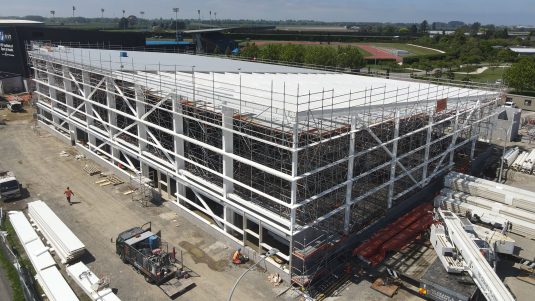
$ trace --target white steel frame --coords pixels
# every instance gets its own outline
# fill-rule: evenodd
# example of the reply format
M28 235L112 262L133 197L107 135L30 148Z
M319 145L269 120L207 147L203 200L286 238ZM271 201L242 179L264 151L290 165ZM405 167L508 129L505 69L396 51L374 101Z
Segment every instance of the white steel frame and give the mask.
M207 81L202 88L193 88L200 80L192 69L191 74L158 71L160 67L143 70L114 70L111 58L95 66L82 57L53 58L43 51L28 51L35 77L39 123L73 141L80 141L78 133L83 132L87 137L85 149L115 166L119 163L126 167L129 173L148 175L149 167L158 171L158 183L162 176L166 176L165 186L174 204L204 222L192 209L201 211L215 221L209 225L242 245L249 237L258 241L258 251L265 251L275 247L267 243L266 234L289 246L277 254L291 265L293 249L297 248L294 237L305 234L305 230L331 223L347 234L354 230L355 218L352 214L355 207L377 192L386 190L386 210L394 206L397 199L427 184L431 180L454 165L455 152L468 145L472 157L476 141L488 135L487 123L499 93L448 86L439 87L423 84L415 99L408 99L414 91L391 90L381 87L364 91L365 98L383 93L384 97L396 97L395 106L385 106L371 102L352 108L352 95L335 95L334 91L321 91L322 104L307 113L312 93L297 94L298 104L305 111L293 112L285 109L285 103L269 103L264 106L254 105L240 92L248 87L239 87L239 99L221 99L224 95ZM235 152L236 139L244 138L290 154L291 169L278 169L259 163L256 158L248 158ZM235 178L237 166L248 166L289 187L288 199L282 199ZM341 143L342 157L306 171L301 169L300 162L306 159L307 151L335 142ZM243 131L235 126L236 119L255 111L258 123L291 137L290 141L271 139ZM303 182L314 175L322 181L324 172L343 166L345 171L343 180L334 180L327 189L302 198L298 192ZM192 138L186 133L185 122L194 122L222 132L218 146ZM221 172L188 157L186 144L196 146L221 158ZM389 160L366 171L356 172L355 160L382 150ZM193 117L186 112L189 103L200 104L221 116L219 123ZM401 134L400 122L419 114L429 116L419 128ZM305 143L300 140L301 135L315 126L325 134L346 126L345 130ZM436 112L436 102L446 90L449 96L455 90L458 96L449 100L453 107L440 114ZM148 118L155 110L172 116L170 128L152 122ZM425 141L409 151L399 152L400 147L416 134L425 136ZM374 128L390 121L393 125L393 134L386 140L378 136ZM387 169L388 180L376 185L364 182L368 177ZM329 194L341 191L343 201L333 208L321 204L328 201ZM221 185L193 173L186 166L192 166L221 180ZM367 132L373 145L366 149L357 150L362 134ZM254 202L238 193L237 189L248 191L270 205ZM173 139L171 148L164 146L157 133L168 135ZM361 183L369 188L365 194L355 194L355 187ZM449 146L436 154L431 151L435 146L449 141ZM332 104L347 102L348 108L345 113ZM133 121L129 126L118 124L119 117ZM197 199L192 201L186 195L186 188L190 188ZM299 217L305 214L317 214L304 223ZM156 103L148 102L147 92L158 97ZM213 202L223 208L222 213L215 213ZM248 220L258 225L257 230L248 228ZM404 163L417 157L418 162L410 166ZM408 182L401 191L397 186L402 180ZM127 106L123 109L118 109L117 99ZM236 216L241 216L242 223L236 223ZM171 179L176 182L176 187L171 188ZM147 148L156 150L160 155L150 152ZM126 89L120 83L126 83L130 86ZM321 208L315 213L310 208ZM58 95L64 95L65 99L58 99ZM127 142L131 139L139 143Z

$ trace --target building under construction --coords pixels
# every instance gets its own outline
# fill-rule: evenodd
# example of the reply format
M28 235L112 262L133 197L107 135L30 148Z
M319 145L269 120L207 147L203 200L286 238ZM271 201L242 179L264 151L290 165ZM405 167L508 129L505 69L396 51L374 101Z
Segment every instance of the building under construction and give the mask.
M463 165L475 156L477 142L490 136L489 118L501 93L497 91L451 84L446 85L396 80L202 56L46 46L33 45L29 51L38 97L38 120L40 124L127 176L141 175L151 179L163 196L199 222L213 227L220 235L261 253L275 247L279 250L276 260L267 260L277 266L295 283L304 287L327 271L330 252L401 204L404 200L458 163Z

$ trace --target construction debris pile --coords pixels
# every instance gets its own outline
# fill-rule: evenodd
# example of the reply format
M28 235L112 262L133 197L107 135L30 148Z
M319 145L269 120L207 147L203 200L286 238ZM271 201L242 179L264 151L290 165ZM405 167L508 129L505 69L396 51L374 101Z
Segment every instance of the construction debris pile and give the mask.
M445 186L440 195L435 198L435 204L443 207L447 209L492 225L502 227L509 231L532 239L535 238L535 193L525 190L505 185L463 174L454 172L450 172L445 178Z
M532 174L533 170L535 166L535 149L529 152L525 151L520 152L519 148L515 147L507 151L503 157L504 163L507 167L513 170L522 172L528 174Z
M30 202L28 205L28 212L30 217L42 234L53 247L62 263L66 263L78 258L85 252L85 246L74 234L57 216L44 202L39 200L39 201Z

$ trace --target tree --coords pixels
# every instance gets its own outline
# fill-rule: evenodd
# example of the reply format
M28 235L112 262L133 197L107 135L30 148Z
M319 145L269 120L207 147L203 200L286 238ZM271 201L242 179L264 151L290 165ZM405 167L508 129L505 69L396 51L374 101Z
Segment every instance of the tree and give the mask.
M345 68L349 68L352 70L359 68L363 65L363 57L359 50L355 47L347 46L340 46L337 48L336 63L337 67Z
M477 22L473 23L470 27L470 33L473 35L477 35L481 27L481 23Z
M228 56L230 56L232 53L230 46L227 46L225 51L225 55Z
M503 48L499 50L498 51L496 55L496 56L499 62L511 62L515 61L518 56L518 54L506 48Z
M518 91L535 90L535 59L531 58L524 58L513 64L504 74L504 80L507 85L512 88Z
M412 24L409 29L410 34L413 35L417 35L418 31L418 28L416 24Z
M429 26L428 21L426 20L424 20L420 25L419 29L420 33L424 34L428 32Z
M222 52L220 48L219 49L219 45L215 45L217 46L214 48L213 54L218 55L222 54Z
M118 24L118 28L126 29L128 26L128 19L127 19L124 17L120 19Z
M453 80L455 79L455 75L453 71L449 70L446 72L446 76L449 80Z
M259 53L260 51L257 45L254 43L251 44L247 43L244 48L243 47L240 51L240 56L242 56L250 59L254 59L258 57L259 57Z

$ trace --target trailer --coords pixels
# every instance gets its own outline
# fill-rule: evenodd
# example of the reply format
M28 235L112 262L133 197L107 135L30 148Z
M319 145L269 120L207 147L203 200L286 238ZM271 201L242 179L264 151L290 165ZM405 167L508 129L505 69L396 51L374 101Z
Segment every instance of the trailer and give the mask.
M144 275L146 281L151 284L157 285L168 296L172 298L185 291L191 288L195 285L192 279L189 271L184 268L182 257L182 252L179 250L180 260L177 260L177 252L175 247L170 248L167 242L161 240L161 236L151 232L151 221L139 227L134 227L119 234L116 240L116 252L124 263L132 265L138 272Z

